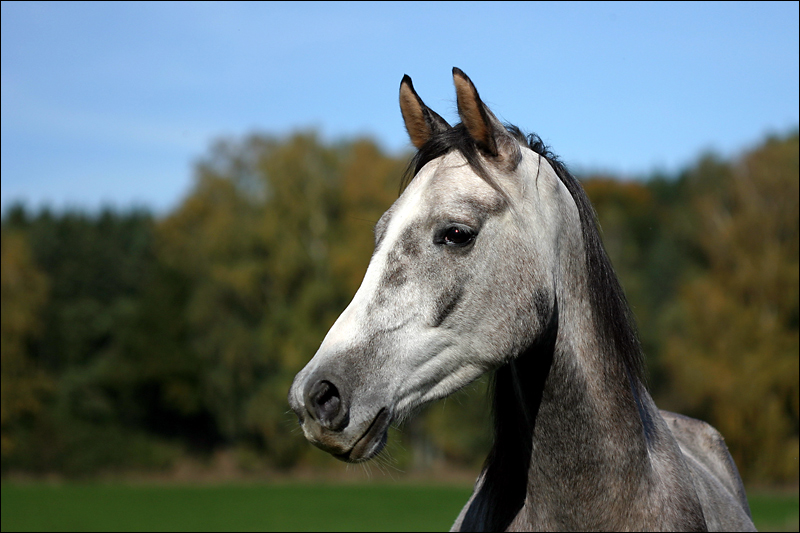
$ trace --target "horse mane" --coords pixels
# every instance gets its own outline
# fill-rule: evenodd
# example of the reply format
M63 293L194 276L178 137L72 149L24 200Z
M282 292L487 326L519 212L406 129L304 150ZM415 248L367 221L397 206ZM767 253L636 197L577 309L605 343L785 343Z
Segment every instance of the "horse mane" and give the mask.
M584 243L589 287L589 295L599 333L607 348L607 357L618 357L630 379L642 384L646 381L643 356L634 319L623 290L602 242L597 215L579 181L569 172L564 164L545 144L539 136L534 133L526 135L515 125L505 125L508 132L519 142L547 160L571 195L579 212ZM459 123L449 130L433 135L411 159L401 182L401 191L407 186L425 164L453 150L458 150L464 157L474 172L505 197L505 193L486 168L480 150L463 125Z

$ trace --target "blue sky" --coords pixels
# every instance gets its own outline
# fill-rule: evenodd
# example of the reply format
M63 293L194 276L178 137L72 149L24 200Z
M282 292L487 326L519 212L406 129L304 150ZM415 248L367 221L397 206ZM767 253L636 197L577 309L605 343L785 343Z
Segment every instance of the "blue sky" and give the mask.
M277 135L314 128L327 140L370 135L391 154L410 149L396 100L402 74L409 74L424 101L452 123L457 122L451 68L458 65L473 79L482 97L502 119L539 134L574 171L608 171L628 177L681 169L709 149L728 157L760 142L769 133L782 134L798 126L799 3L537 3L148 3L19 3L2 1L2 121L1 194L3 211L14 201L59 209L144 206L163 214L176 207L193 185L193 163L205 155L214 139L243 136L256 131Z

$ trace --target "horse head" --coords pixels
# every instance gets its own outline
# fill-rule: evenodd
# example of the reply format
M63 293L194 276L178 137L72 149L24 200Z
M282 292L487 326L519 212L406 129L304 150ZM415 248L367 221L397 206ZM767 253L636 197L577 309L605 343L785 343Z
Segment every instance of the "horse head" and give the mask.
M448 395L517 356L545 332L554 314L560 250L565 239L574 238L564 227L581 228L573 198L547 160L529 148L519 133L506 128L482 101L472 81L457 67L453 72L460 123L453 127L423 103L407 75L400 84L400 107L412 144L419 150L413 162L414 178L375 226L375 249L362 283L350 304L334 323L312 360L296 375L288 399L309 441L343 460L354 462L369 460L384 447L390 422L405 417L422 404Z

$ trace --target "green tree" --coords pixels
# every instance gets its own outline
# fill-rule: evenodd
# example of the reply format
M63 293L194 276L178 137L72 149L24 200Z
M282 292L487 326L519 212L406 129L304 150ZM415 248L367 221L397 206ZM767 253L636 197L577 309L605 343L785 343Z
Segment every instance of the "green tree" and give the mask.
M324 147L313 134L298 134L284 141L260 136L218 143L197 168L196 187L179 209L159 224L158 252L162 263L188 282L188 296L182 313L186 328L186 342L202 369L199 394L228 444L255 441L279 467L296 463L303 451L291 430L297 422L287 414L286 395L294 374L306 363L357 287L355 265L365 269L371 252L371 227L388 204L378 206L391 176L399 175L399 165L367 140Z
M141 294L153 274L152 219L145 211L121 215L107 209L95 215L72 212L55 215L46 209L31 217L21 209L13 209L3 223L3 230L25 234L35 263L49 279L48 299L41 311L41 333L30 345L30 360L51 377L53 386L35 422L18 428L15 437L19 442L13 453L5 457L4 465L36 471L56 470L76 474L88 474L100 468L145 465L164 465L166 451L151 441L140 425L146 411L138 387L140 369L135 358L124 358L120 348L122 338L136 336L131 331L140 308Z

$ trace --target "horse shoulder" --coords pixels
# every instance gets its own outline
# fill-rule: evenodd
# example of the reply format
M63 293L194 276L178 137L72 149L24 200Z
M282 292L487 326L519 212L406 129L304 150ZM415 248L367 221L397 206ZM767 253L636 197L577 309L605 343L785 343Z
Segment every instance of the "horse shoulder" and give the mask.
M701 500L705 518L710 530L748 530L755 531L742 481L734 462L720 433L708 423L682 415L662 410L660 413L677 441L689 467L698 496Z

